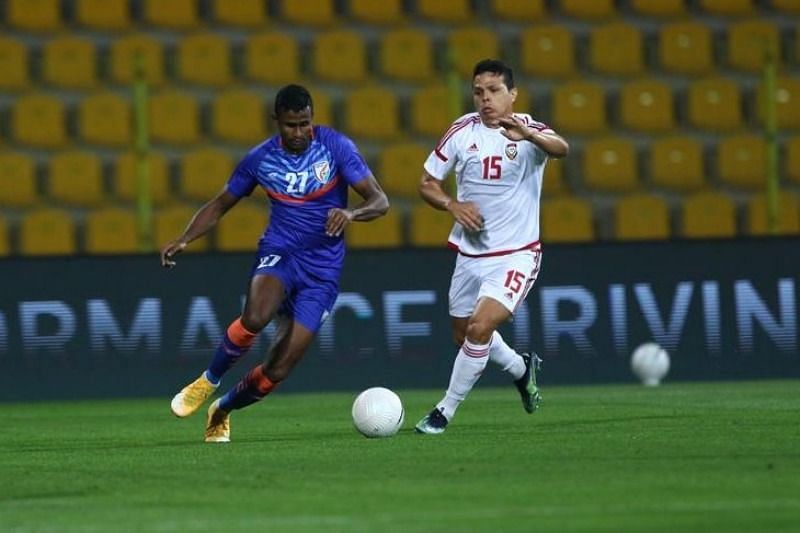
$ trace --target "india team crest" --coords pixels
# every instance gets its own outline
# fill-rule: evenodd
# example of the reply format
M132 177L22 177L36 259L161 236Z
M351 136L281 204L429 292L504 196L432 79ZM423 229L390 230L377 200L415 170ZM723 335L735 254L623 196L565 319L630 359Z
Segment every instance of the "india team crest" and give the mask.
M323 160L313 164L312 166L315 179L321 183L326 184L330 177L330 165L327 160Z
M511 143L506 145L505 150L505 154L508 158L510 160L514 160L516 157L518 153L517 144L513 143Z

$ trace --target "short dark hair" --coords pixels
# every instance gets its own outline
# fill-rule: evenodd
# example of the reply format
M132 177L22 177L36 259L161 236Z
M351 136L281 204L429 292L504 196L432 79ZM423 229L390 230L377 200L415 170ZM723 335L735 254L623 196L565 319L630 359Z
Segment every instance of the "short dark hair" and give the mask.
M313 102L309 91L303 86L295 84L291 84L283 87L279 90L275 97L274 106L274 112L276 116L283 111L302 111L308 107L313 112Z
M476 76L485 72L489 72L503 76L505 84L510 91L514 86L513 70L501 60L493 59L485 59L480 61L475 65L473 73L473 78Z

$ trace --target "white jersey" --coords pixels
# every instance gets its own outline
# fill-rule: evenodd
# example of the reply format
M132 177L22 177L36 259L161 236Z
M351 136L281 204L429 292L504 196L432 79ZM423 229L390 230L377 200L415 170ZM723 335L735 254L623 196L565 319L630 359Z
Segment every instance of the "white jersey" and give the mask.
M468 232L456 222L448 238L449 246L468 256L500 255L518 250L537 247L539 239L539 211L543 172L547 159L547 154L530 141L512 141L503 136L500 128L490 128L484 125L477 112L463 115L448 129L424 164L425 172L442 181L455 168L458 201L470 201L476 204L484 221L484 229L477 233ZM513 114L535 130L552 133L551 129L523 112Z

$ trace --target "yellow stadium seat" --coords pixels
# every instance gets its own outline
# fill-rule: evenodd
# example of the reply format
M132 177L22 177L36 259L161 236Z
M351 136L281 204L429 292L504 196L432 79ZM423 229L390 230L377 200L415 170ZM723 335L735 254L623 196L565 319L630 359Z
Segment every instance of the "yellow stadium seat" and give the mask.
M473 20L474 16L469 0L417 0L417 15L422 18L433 22L454 23L462 24Z
M741 96L738 85L733 81L722 78L695 81L690 84L688 94L688 113L689 123L693 126L699 128L718 131L736 129L742 125L742 111Z
M0 213L0 256L8 256L11 252L11 248L9 232L9 225L4 216Z
M753 0L700 0L700 8L708 13L716 15L739 16L748 15L753 13Z
M707 191L699 192L687 197L683 202L681 212L681 228L682 236L688 238L730 238L736 236L736 209L734 203L726 193Z
M418 202L412 208L410 213L409 236L409 244L413 246L428 247L446 247L448 240L448 236L453 226L454 222L453 216L446 211L437 210L427 204Z
M773 24L760 20L745 20L731 24L728 28L728 63L732 68L759 73L765 64L765 57L768 50L772 50L774 62L780 63L780 39L778 28Z
M615 237L619 240L655 240L668 239L670 235L670 218L668 205L662 197L643 193L628 195L617 202L614 212L615 230Z
M50 159L48 173L49 195L56 203L85 207L100 205L105 199L101 161L98 156L91 152L70 150L57 153Z
M771 5L773 9L786 13L791 14L800 14L800 0L772 0Z
M722 182L734 186L755 189L764 187L766 183L765 171L766 151L766 144L761 136L749 134L743 134L729 137L722 140L719 144L717 150L717 165L719 177Z
M323 125L334 127L333 106L330 95L323 89L308 85L306 87L312 96L314 110L313 123Z
M46 43L43 48L42 78L46 83L70 89L85 89L92 88L96 83L96 53L93 41L77 37L64 37L54 39Z
M33 158L23 153L7 151L0 151L0 205L12 207L30 207L39 202L36 174L36 166Z
M178 43L177 58L177 64L178 76L183 82L217 87L228 85L231 81L231 61L228 40L216 34L206 33L199 33L184 38Z
M627 191L635 189L638 184L638 173L635 147L632 142L618 138L600 138L586 143L583 161L583 173L585 185L595 190L608 191Z
M132 139L132 113L130 104L122 97L112 92L102 92L83 98L78 107L78 129L83 140L88 143L111 146L120 146L129 144Z
M659 31L658 54L661 66L666 70L683 74L702 74L711 71L713 66L712 37L710 28L706 25L690 21L686 22L682 21L662 26Z
M281 0L281 10L284 20L290 23L294 24L318 26L328 26L333 25L336 21L336 8L333 0L305 0L301 1L291 0Z
M588 242L595 240L595 234L592 205L582 198L572 197L558 197L543 201L541 208L541 241L547 243L555 243Z
M390 197L399 196L410 198L419 198L418 188L423 172L423 165L431 150L417 143L409 142L402 142L387 146L380 154L378 169L378 178L384 190Z
M95 30L121 31L129 29L131 25L131 17L129 0L76 0L75 11L75 18L79 25Z
M403 4L403 0L383 0L379 2L372 0L349 0L350 14L357 21L369 24L397 24L405 21Z
M216 97L212 104L211 113L212 132L219 139L232 142L250 145L254 145L263 140L267 136L264 103L262 97L258 94L250 90L233 89L225 92Z
M555 24L541 24L522 30L521 37L521 67L523 72L537 76L552 77L564 77L573 74L575 70L575 48L572 33L567 27Z
M380 39L380 67L384 75L398 80L419 82L428 80L433 77L433 69L434 65L432 40L427 32L418 29L404 28L382 33Z
M248 28L259 28L267 24L267 19L266 6L264 0L213 0L213 4L212 8L215 22L221 25Z
M796 129L800 128L800 78L796 77L778 77L776 81L775 96L775 102L777 126L782 129ZM758 86L756 102L757 108L757 114L761 124L765 124L765 89L763 83Z
M433 85L419 89L413 93L411 101L411 127L414 132L425 135L439 137L443 135L458 115L454 116L450 109L450 97L447 87L440 85Z
M13 28L25 31L47 32L56 30L61 27L61 0L6 0L6 23Z
M402 220L399 210L391 209L383 217L367 222L354 222L348 225L345 230L345 236L348 247L353 248L389 248L402 246L403 242Z
M242 202L226 213L219 223L216 229L215 241L217 250L224 251L251 251L255 249L259 238L268 223L268 213L264 206L259 207Z
M145 22L154 26L180 30L185 30L194 28L199 25L199 20L197 0L172 0L168 1L160 0L144 0L143 18Z
M221 191L234 169L234 162L229 154L220 150L209 148L201 148L187 153L181 160L180 167L179 189L184 197L191 200L208 201Z
M637 13L644 15L659 17L672 17L686 14L685 0L631 0L631 8Z
M137 201L139 188L137 167L139 159L134 152L128 152L118 156L114 163L114 191L117 198L126 203L133 203ZM149 193L152 203L157 205L165 203L169 199L170 191L168 164L167 160L162 154L150 151L144 159L147 170L147 181L149 185Z
M164 51L159 41L149 36L142 34L134 34L119 38L112 43L110 49L110 66L111 78L117 83L129 85L136 79L137 65L137 57L141 57L141 67L144 78L150 85L160 85L164 79Z
M7 91L27 89L30 86L28 56L27 46L21 42L15 39L4 37L0 37L0 70L3 74L0 78L0 90Z
M163 208L156 211L153 218L153 239L157 247L161 248L169 242L179 237L183 232L196 212L196 208L192 206L178 204ZM185 249L183 253L201 252L209 250L209 238L207 234L206 236L191 242Z
M47 148L56 148L64 146L67 142L66 115L63 102L59 98L41 93L31 93L17 99L11 110L11 123L12 137L17 143L33 146Z
M562 159L549 159L545 167L543 178L543 182L542 193L548 196L560 195L569 192L564 176L564 164Z
M19 249L22 255L70 255L76 253L76 232L75 223L68 212L60 209L52 208L38 208L26 212L22 217L19 230Z
M784 163L784 174L792 181L796 183L800 183L800 137L794 137L786 141Z
M313 42L313 70L315 75L324 81L335 82L361 82L366 78L367 68L365 44L360 34L354 31L338 30L319 34Z
M516 84L517 94L513 104L514 112L517 112L533 114L533 107L530 100L530 96L528 88Z
M698 189L705 185L702 145L697 141L687 137L667 137L652 141L650 152L650 173L653 185L679 191Z
M491 30L484 28L460 28L452 30L448 35L447 42L449 56L456 70L462 77L471 79L475 64L479 61L488 58L499 57L499 44L496 34Z
M279 32L268 32L247 37L245 44L245 74L248 79L273 85L295 82L299 76L299 52L297 43L293 37Z
M567 133L596 133L607 129L606 118L606 110L605 97L602 86L593 83L580 81L570 81L556 86L553 93L554 122L553 126L559 131Z
M151 97L149 104L149 111L148 118L150 129L150 133L154 142L161 142L175 144L189 144L196 143L200 138L200 121L198 105L195 99L190 94L171 89L162 92Z
M400 133L399 124L399 107L397 98L391 90L376 86L369 86L355 89L347 93L344 104L344 132L351 136L385 140L397 137Z
M800 231L800 208L796 194L792 191L784 190L778 192L778 216L775 231L770 228L768 217L767 199L764 194L755 195L747 202L747 231L749 235L757 236L772 235L797 235Z
M513 22L523 21L528 22L538 21L544 18L547 13L545 2L544 0L491 0L491 11L494 16L500 19Z
M583 19L590 19L607 18L615 15L614 0L559 0L561 11L566 15Z
M652 132L663 132L674 128L674 116L673 97L670 87L666 84L652 79L644 79L626 83L622 88L620 97L621 101L621 119L624 126L637 131Z
M591 31L589 41L589 63L592 69L600 73L612 75L632 75L641 73L643 69L644 55L641 31L636 27L622 22L616 22L596 27Z
M139 252L139 236L137 216L133 210L114 207L106 207L91 211L86 215L84 238L85 236L84 251L90 254L129 254Z

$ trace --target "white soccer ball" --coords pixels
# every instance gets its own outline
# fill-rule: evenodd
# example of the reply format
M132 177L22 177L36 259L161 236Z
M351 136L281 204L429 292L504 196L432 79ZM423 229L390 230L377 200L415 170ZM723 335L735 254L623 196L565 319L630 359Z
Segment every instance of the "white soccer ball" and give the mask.
M390 437L397 433L404 421L404 409L399 396L389 389L382 387L372 387L361 392L356 398L352 407L352 417L355 428L363 435L370 438L377 437Z
M668 373L670 366L670 361L668 353L660 345L650 342L641 345L634 350L631 359L631 368L633 372L645 386L657 386Z

